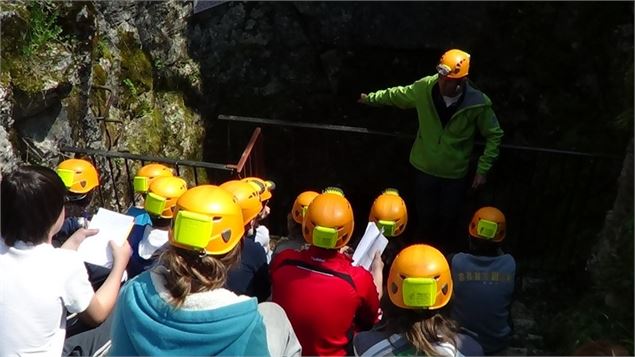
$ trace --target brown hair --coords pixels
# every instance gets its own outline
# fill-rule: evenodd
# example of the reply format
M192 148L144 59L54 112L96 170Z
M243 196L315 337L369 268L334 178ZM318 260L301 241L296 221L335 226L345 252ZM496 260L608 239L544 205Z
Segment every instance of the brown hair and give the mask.
M425 355L432 356L440 354L434 346L439 343L450 343L457 351L456 340L456 336L458 328L455 322L446 318L437 310L419 310L403 309L396 306L385 298L383 300L385 316L387 323L386 330L391 333L403 334L409 342L417 351L417 353L425 353Z
M292 214L288 212L287 217L287 236L289 240L304 242L304 239L302 231L302 224L297 223L294 219Z
M196 251L171 246L162 253L159 258L159 263L167 269L161 272L166 282L166 287L172 296L174 305L178 307L182 306L187 296L193 293L208 291L223 287L226 281L228 269L239 262L242 242L229 252L221 256L203 255Z
M61 179L56 172L49 168L41 166L20 166L13 171L2 173L1 188L0 196L1 200L0 233L7 246L13 246L18 240L27 243L39 244L47 241L49 233L62 213L66 189Z

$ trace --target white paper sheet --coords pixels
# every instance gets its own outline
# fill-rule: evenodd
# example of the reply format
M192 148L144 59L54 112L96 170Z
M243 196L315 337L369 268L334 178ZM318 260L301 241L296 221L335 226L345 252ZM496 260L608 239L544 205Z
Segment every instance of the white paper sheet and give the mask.
M388 240L377 227L374 222L369 222L363 236L353 254L353 266L361 266L370 272L370 267L376 251L379 251L380 255L388 244Z
M78 251L85 261L94 264L111 268L113 261L112 252L109 246L109 241L112 240L121 245L125 242L133 226L134 221L134 217L122 214L102 208L99 208L98 212L92 218L88 227L90 229L100 229L96 235L88 237L80 244Z

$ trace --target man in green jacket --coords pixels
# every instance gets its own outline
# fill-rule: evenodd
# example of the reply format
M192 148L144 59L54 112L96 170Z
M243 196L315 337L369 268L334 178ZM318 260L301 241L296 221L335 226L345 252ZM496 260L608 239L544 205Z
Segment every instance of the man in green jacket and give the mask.
M371 105L392 105L403 109L416 108L418 115L419 126L410 155L410 162L416 169L416 201L419 224L419 232L425 240L436 243L438 247L448 250L457 247L452 237L452 229L455 224L462 204L469 162L477 129L486 141L484 152L478 160L476 172L472 181L472 188L477 188L485 183L487 175L497 157L503 133L492 107L491 100L483 93L472 86L468 81L470 54L457 49L452 49L443 54L437 66L437 74L425 77L407 86L399 86L367 94L362 93L358 102Z

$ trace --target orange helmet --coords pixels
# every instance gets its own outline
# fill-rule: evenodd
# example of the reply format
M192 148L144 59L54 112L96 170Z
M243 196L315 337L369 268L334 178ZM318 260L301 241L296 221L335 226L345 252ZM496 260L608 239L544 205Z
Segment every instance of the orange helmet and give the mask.
M313 199L319 195L319 193L312 191L306 191L299 194L295 200L293 206L291 213L293 218L296 223L302 224L303 218L307 209L308 205L313 201Z
M449 78L459 79L468 75L470 63L470 55L462 50L452 49L444 53L441 57L439 63L436 68L438 73Z
M240 241L244 233L244 226L240 207L235 201L234 197L225 190L213 185L200 185L186 191L177 201L175 216L170 234L170 244L182 248L199 251L211 255L222 255L232 250Z
M498 209L494 207L483 207L477 210L473 216L468 230L471 237L481 239L489 240L493 242L501 242L505 238L506 222L504 214Z
M258 216L263 207L259 194L259 189L254 185L247 182L235 180L231 180L220 185L220 187L226 190L233 195L236 201L242 209L243 221L245 225Z
M173 176L172 169L164 165L156 163L152 163L144 166L138 170L137 174L134 178L133 183L134 191L137 192L146 193L154 180L158 177L169 177Z
M272 192L275 188L275 184L273 181L265 180L255 177L248 177L241 180L250 183L254 185L258 188L261 201L266 201L272 198Z
M305 241L312 245L323 248L332 249L336 249L346 245L351 238L354 226L353 209L341 190L332 188L327 188L310 203L304 216L303 223L303 234Z
M172 218L174 214L174 210L178 198L187 191L187 183L181 177L167 176L162 177L157 177L152 183L149 188L147 196L145 197L144 206L145 210L151 215L163 218Z
M407 209L404 201L399 195L398 190L388 188L382 194L375 199L371 208L368 221L375 222L379 229L383 229L383 234L387 237L399 236L405 229L408 219Z
M99 180L96 168L88 161L80 159L68 159L61 162L57 167L56 171L61 178L69 192L83 194L87 193L99 185Z
M391 266L387 284L387 288L390 299L395 306L407 309L426 309L431 310L438 309L446 305L452 296L453 286L449 265L443 254L434 247L423 244L415 244L403 249L394 260Z

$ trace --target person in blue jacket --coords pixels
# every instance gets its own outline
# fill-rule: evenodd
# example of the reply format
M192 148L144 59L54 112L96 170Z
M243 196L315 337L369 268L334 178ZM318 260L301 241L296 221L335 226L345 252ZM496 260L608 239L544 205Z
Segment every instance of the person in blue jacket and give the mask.
M154 263L158 255L168 241L168 232L171 225L177 200L187 189L187 184L185 180L179 177L173 176L157 177L150 186L144 201L144 208L151 220L151 224L139 225L135 225L128 239L133 251L133 253L127 268L128 277L132 278L144 271Z
M134 229L140 229L138 226L152 225L152 222L150 216L144 208L144 202L151 185L157 178L164 177L174 177L172 169L164 165L157 163L151 163L146 165L145 165L138 170L133 180L133 187L135 195L134 199L135 203L126 211L126 214L135 217L135 225Z
M470 248L467 253L460 253L450 256L450 261L455 293L451 306L451 316L466 330L472 333L483 347L485 354L496 354L508 347L513 331L512 321L510 313L515 291L516 269L516 262L512 255L504 253L500 247L506 235L506 220L504 214L498 209L494 207L483 207L475 212L468 228Z
M267 261L267 255L262 246L253 239L253 237L245 236L242 241L240 262L229 270L226 284L227 288L235 293L256 297L259 302L267 301L271 293L271 284L269 274L269 265ZM257 185L249 182L236 180L231 180L219 185L224 189L234 196L236 201L241 208L246 234L255 227L257 219L264 208L261 197L259 193L260 189Z
M268 356L267 333L255 298L236 294L224 288L228 269L238 261L240 254L240 242L244 233L244 228L241 209L230 194L217 186L201 185L188 190L177 201L174 224L169 235L169 245L159 258L158 264L129 281L121 291L113 319L111 339L112 344L110 355L117 356L150 355Z

